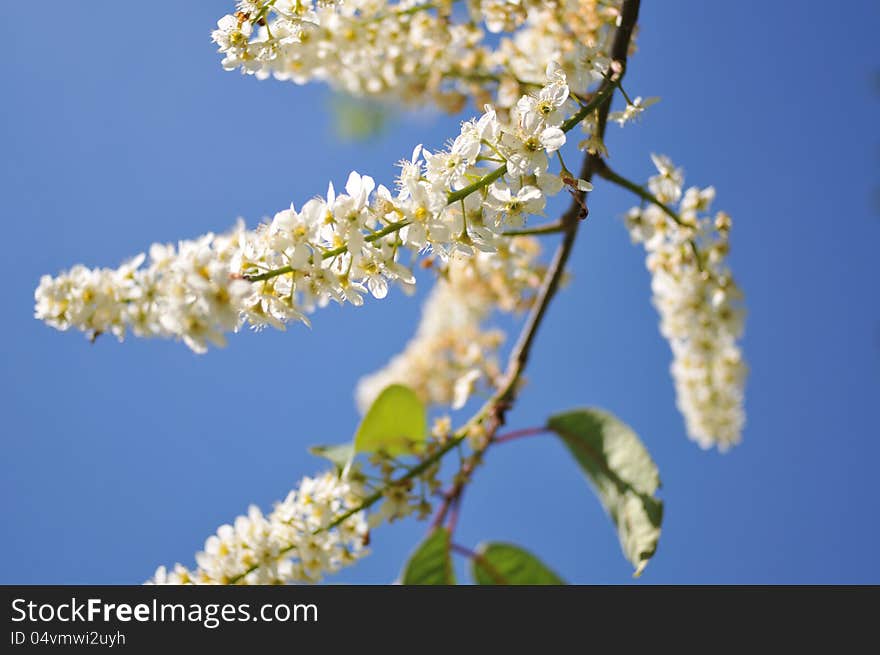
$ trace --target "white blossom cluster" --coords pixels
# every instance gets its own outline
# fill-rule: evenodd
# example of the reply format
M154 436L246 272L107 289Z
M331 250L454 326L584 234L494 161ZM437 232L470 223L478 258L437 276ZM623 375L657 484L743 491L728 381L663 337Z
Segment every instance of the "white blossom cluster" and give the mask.
M742 295L725 263L731 219L725 212L717 212L713 218L708 213L715 194L714 188L690 188L683 192L684 172L665 157L654 155L653 159L659 173L649 180L649 190L667 208L678 202L677 222L655 204L631 209L625 219L633 240L644 244L647 254L647 266L652 274L653 301L661 317L661 333L669 340L674 357L671 369L676 389L678 406L684 417L689 436L705 449L716 444L722 451L739 442L745 421L743 402L747 368L738 344L744 329Z
M174 246L153 245L147 266L143 254L116 269L88 269L80 265L56 277L43 276L36 292L36 317L61 330L73 327L93 335L111 333L122 339L128 330L139 336L177 337L199 353L210 343L222 345L225 333L247 324L259 329L267 325L282 329L288 320L306 321L305 314L332 301L360 305L367 293L383 299L391 282L409 290L416 280L401 255L430 251L444 261L455 254L470 256L479 251L496 252L510 239L504 230L524 225L528 215L541 214L548 196L557 193L565 186L560 176L551 172L549 155L563 146L567 137L560 127L572 106L564 72L552 62L547 71L548 83L533 95L522 96L505 121L488 105L481 117L462 123L460 134L443 150L432 152L419 146L403 163L395 192L353 171L341 194L330 185L327 196L308 200L298 212L293 206L276 214L271 220L248 232L241 224L225 235L209 235Z
M504 339L503 330L483 328L483 324L495 308L507 312L521 311L529 306L534 296L532 292L540 285L544 269L535 261L541 250L536 239L529 237L515 237L493 253L479 253L474 257L453 256L423 305L421 319L414 335L402 352L396 355L381 369L361 379L355 393L357 405L363 414L382 390L392 383L404 384L414 390L425 404L445 405L457 410L463 406L479 386L491 387L500 373L497 352Z
M480 105L490 101L486 85L495 87L495 102L498 109L512 107L529 85L541 86L545 67L551 60L561 63L575 92L582 93L608 68L606 52L610 33L620 13L619 0L469 0L457 8L455 0L402 0L393 3L386 0L241 0L235 13L223 16L211 36L223 57L222 66L265 78L269 76L302 84L319 79L353 95L384 96L407 103L429 102L452 111L459 111L470 96ZM487 33L511 33L499 38L486 39Z
M326 574L333 573L354 562L367 553L368 527L365 512L356 512L333 528L328 527L338 518L360 505L364 496L360 483L338 477L335 473L328 472L314 478L305 478L267 517L255 506L250 506L247 516L239 516L232 525L223 525L207 539L203 551L196 554L197 567L191 571L179 563L169 570L162 565L147 584L262 584L317 583Z
M230 277L231 266L238 255L240 242L246 237L241 224L233 232L218 236L209 234L192 241L182 241L177 245L154 244L149 251L149 264L144 267L145 257L142 253L116 269L100 268L91 270L79 264L58 277L43 276L36 292L36 317L61 330L75 327L93 336L111 332L121 340L128 330L141 337L179 337L196 352L204 352L209 342L219 346L225 344L224 333L238 327L242 309L253 296L252 286L243 280Z

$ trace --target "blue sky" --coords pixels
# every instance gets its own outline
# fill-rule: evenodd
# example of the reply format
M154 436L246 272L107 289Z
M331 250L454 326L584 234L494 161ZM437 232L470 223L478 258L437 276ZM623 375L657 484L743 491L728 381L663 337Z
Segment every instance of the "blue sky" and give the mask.
M190 562L207 535L254 502L266 507L324 464L304 452L308 444L348 440L358 422L351 391L359 376L376 368L404 342L418 316L418 301L397 293L359 309L334 307L315 316L313 330L294 325L287 333L240 334L227 349L198 357L174 342L102 339L92 346L79 334L61 334L32 319L33 291L40 276L77 264L114 265L150 244L227 228L240 215L253 223L294 201L298 204L355 169L390 183L395 162L420 142L436 147L456 131L456 119L428 114L401 116L378 139L342 144L334 136L327 89L259 81L222 70L207 33L232 0L154 7L140 3L41 3L38 16L27 2L5 8L0 166L7 273L1 288L3 365L0 381L2 418L0 583L138 583L160 563ZM686 439L668 373L670 350L659 335L641 251L631 245L619 217L633 202L624 192L598 183L571 264L573 283L554 303L535 348L528 385L511 417L511 426L533 426L555 411L588 404L611 409L639 432L660 466L667 517L659 550L642 583L880 583L877 471L880 441L875 412L880 390L880 320L875 263L880 229L880 160L877 3L856 1L839 10L826 3L644 2L638 52L626 81L629 93L663 97L640 124L608 132L613 165L637 180L650 174L649 152L664 152L686 169L689 183L717 186L717 205L734 216L731 263L747 296L748 422L743 445L725 455L701 451ZM457 540L472 545L487 537L526 545L573 583L626 583L631 575L608 521L562 446L549 438L518 441L493 450L466 497ZM407 521L375 532L373 555L332 580L343 582L390 582L425 526Z

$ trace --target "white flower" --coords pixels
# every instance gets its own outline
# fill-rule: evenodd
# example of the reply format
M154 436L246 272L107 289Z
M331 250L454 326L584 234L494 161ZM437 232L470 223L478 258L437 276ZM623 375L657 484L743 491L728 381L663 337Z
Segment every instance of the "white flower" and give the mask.
M649 178L648 186L650 191L663 203L677 203L681 197L684 178L683 169L675 167L671 160L663 155L651 154L651 158L660 175Z
M542 170L537 170L535 177L535 182L537 187L543 194L551 196L560 192L564 188L565 183L559 175ZM591 190L591 184L588 188L580 189L582 190ZM585 181L578 180L578 188L580 188L580 183Z
M475 125L475 131L476 135L481 141L496 142L500 133L501 127L494 108L487 104L484 108L484 113L477 121ZM464 134L468 132L467 124L463 129Z
M623 111L611 112L608 117L609 120L616 122L622 127L627 123L637 119L644 111L647 108L659 101L659 98L654 97L644 100L640 97L636 97L632 103L628 103Z
M410 160L402 160L397 164L401 169L397 182L400 193L400 199L407 199L411 190L418 185L423 171L423 164L420 159L423 147L420 143L413 150Z
M232 15L226 15L219 20L217 24L218 28L212 32L212 39L219 47L219 51L225 54L223 65L227 70L235 69L245 61L252 31L252 24L247 20L240 20Z
M593 79L602 79L607 73L611 63L611 58L597 46L590 48L586 48L581 55L581 61L584 67L590 72Z
M501 141L503 151L507 158L508 171L513 175L525 175L547 170L548 165L547 154L554 152L563 146L566 140L565 133L557 127L545 127L544 123L534 112L522 116L516 131L503 133Z
M644 212L638 207L633 207L627 213L625 217L625 224L630 234L633 243L641 243L650 241L654 234L654 225L651 220L647 220Z
M453 392L453 401L451 407L454 410L460 409L464 406L474 390L476 382L480 380L483 375L482 371L478 369L471 369L455 381Z
M557 126L561 124L565 117L563 110L569 95L569 88L565 81L564 73L559 71L557 75L561 76L561 81L557 80L543 87L536 96L523 96L517 103L516 108L524 119L527 115L531 121L535 119L541 120L548 126Z
M541 190L533 186L524 186L514 194L509 187L493 184L490 188L485 204L488 218L511 227L521 227L525 222L528 215L542 214L546 200Z
M473 164L481 147L480 142L473 137L477 134L473 130L470 134L458 137L449 151L432 154L427 151L423 152L426 163L426 175L440 189L457 188L466 185L464 176L469 167Z
M441 219L440 214L446 205L446 194L437 191L433 184L430 188L426 183L417 183L410 188L410 201L404 209L404 216L412 222L400 232L405 243L419 249L427 245L429 241L447 242L452 236L448 227Z

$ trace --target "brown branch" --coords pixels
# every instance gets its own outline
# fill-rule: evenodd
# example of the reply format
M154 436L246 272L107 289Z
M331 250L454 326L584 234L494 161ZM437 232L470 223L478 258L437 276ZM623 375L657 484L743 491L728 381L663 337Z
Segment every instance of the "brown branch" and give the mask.
M497 397L496 428L504 422L505 413L516 396L517 384L527 363L535 337L549 305L557 291L574 244L587 195L586 191L578 190L573 192L572 202L560 220L564 226L563 239L557 249L533 309L510 356L506 373L506 383ZM610 53L613 65L620 65L616 79L606 78L596 95L602 95L609 85L616 85L620 77L624 74L631 37L638 18L640 0L623 0L620 23L615 34ZM603 139L613 96L612 89L598 109L597 129L599 138ZM579 177L589 182L602 162L598 155L588 154L583 161Z
M435 529L443 524L448 514L452 511L448 528L450 535L454 532L462 495L476 467L481 459L483 449L470 455L461 467L456 476L456 480L450 490L443 494L443 501L434 518L431 525L431 530Z
M587 192L576 188L572 193L572 201L559 220L564 235L555 253L531 312L510 355L504 377L504 382L479 416L488 416L487 437L484 445L473 453L463 465L451 490L444 495L444 500L432 523L431 531L443 524L453 504L460 504L460 497L487 448L492 444L497 431L505 422L506 413L517 396L519 380L527 364L536 335L551 302L559 288L566 264L571 254L581 219L585 214ZM599 138L603 139L613 96L613 88L625 72L628 49L639 11L640 0L624 0L621 11L621 20L613 41L611 55L613 65L619 67L603 81L595 96L606 98L597 109L597 129ZM579 177L589 182L603 162L598 155L589 154L583 160Z

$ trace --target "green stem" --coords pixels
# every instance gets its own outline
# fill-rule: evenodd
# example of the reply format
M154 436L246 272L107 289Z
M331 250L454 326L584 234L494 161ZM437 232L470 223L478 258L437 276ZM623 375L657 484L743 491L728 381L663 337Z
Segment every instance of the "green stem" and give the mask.
M596 173L601 177L633 193L643 200L658 207L678 225L690 229L695 227L682 220L681 216L642 186L637 184L613 171L603 160L596 169ZM688 239L688 244L700 271L704 271L703 261L697 245L694 239Z
M336 527L355 514L372 506L383 497L385 490L403 483L425 472L450 451L467 438L469 427L474 423L473 418L465 427L461 429L440 448L385 487L376 491L367 497L357 506L345 512L325 527L314 530L313 535Z
M502 236L508 237L532 235L543 235L559 233L565 230L565 225L560 221L554 221L554 222L531 228L513 229L502 232Z
M599 176L633 193L645 201L655 205L676 222L679 226L690 227L681 218L677 213L642 186L625 178L614 171L603 161L596 171Z
M507 171L507 164L505 163L479 179L475 182L459 190L449 193L447 197L447 205L464 199L474 192L487 186L504 175Z
M606 99L610 97L617 85L618 84L608 82L608 78L605 79L607 83L602 85L590 102L573 115L568 119L562 123L561 128L563 132L567 132L571 130L594 111L598 109Z
M406 219L398 222L392 223L379 230L372 233L365 237L365 241L372 242L382 238L383 237L398 231L403 228L411 224L411 220ZM326 259L337 256L346 252L347 246L341 246L332 250L326 251L322 254L322 259Z
M277 0L269 0L266 4L262 6L256 16L252 17L253 23L258 23L262 19L266 17L270 9L273 7Z
M622 85L618 84L618 87L620 91L628 105L632 105L634 104L630 97L626 92Z
M261 274L255 275L247 275L243 277L250 282L258 282L267 280L275 277L293 272L293 267L289 265L271 270Z
M390 224L381 229L374 232L365 237L366 242L372 242L390 234L398 231L413 222L407 219ZM266 280L281 275L293 272L294 268L288 265L261 274L246 276L246 279L251 282L257 282ZM326 251L322 253L322 259L328 259L342 254L347 251L347 246L340 246L334 249Z

